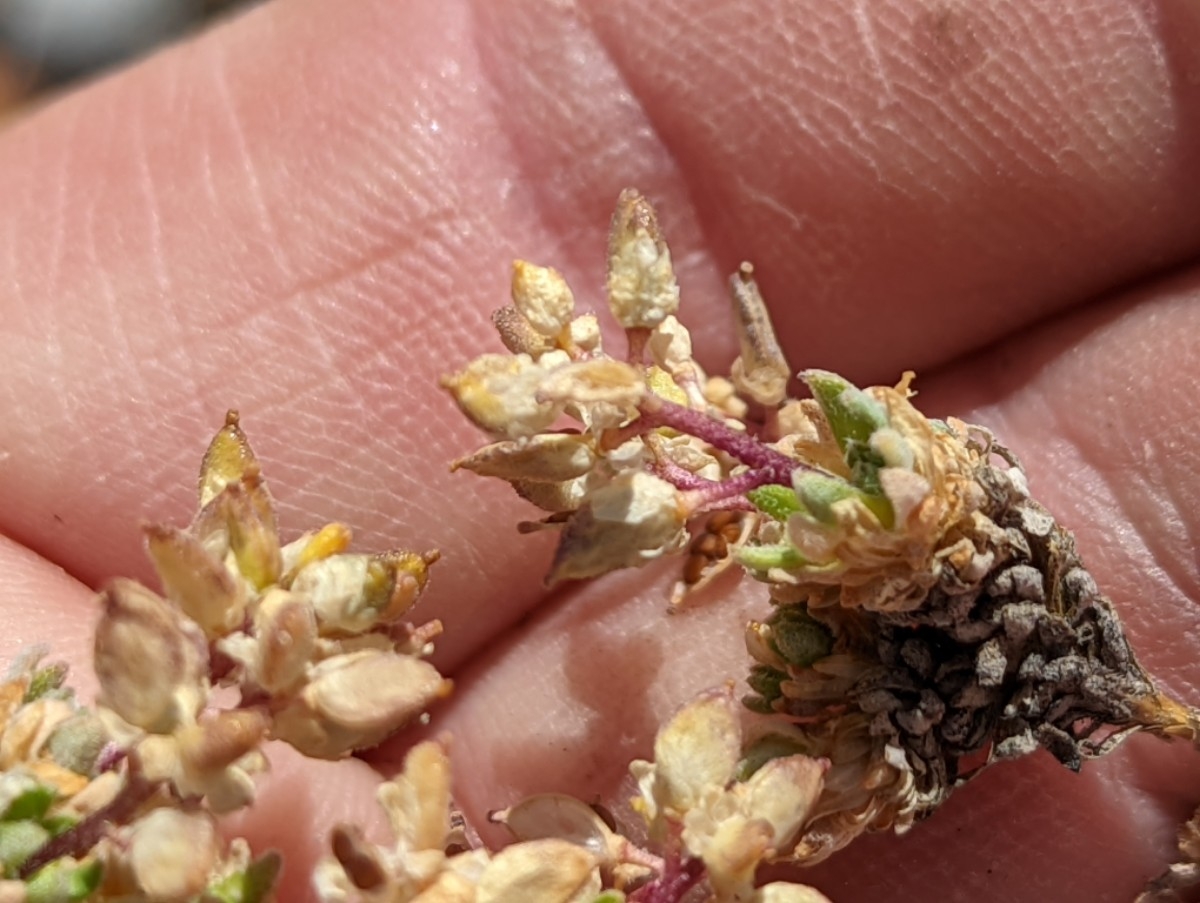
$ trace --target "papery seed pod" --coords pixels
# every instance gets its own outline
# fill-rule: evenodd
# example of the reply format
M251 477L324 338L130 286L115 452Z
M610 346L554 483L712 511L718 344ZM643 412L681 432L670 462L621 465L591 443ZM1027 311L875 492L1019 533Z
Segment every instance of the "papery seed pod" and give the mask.
M570 321L574 306L574 300L571 290L559 272L551 268L542 267L517 259L513 264L512 287L512 296L515 307L532 327L543 336L553 339L562 333Z
M452 462L451 470L466 469L480 475L498 477L507 481L524 480L547 483L557 483L585 475L595 464L597 457L591 438L579 434L553 433L534 436L524 440L510 440L490 444L465 457Z
M671 262L670 252L662 236L653 207L635 190L627 189L620 194L610 229L607 285L609 305L615 319L626 329L653 328L678 310L679 292Z
M444 741L424 741L412 747L405 756L401 773L378 788L377 797L388 818L397 841L410 850L439 850L443 848L451 828L451 764Z
M228 484L240 481L247 471L258 466L257 459L245 435L241 429L238 411L232 409L227 412L224 425L214 437L204 455L200 472L198 493L200 508L206 507Z
M268 694L278 694L292 689L304 679L306 669L312 659L318 632L316 618L311 604L302 596L273 587L260 600L254 615L254 633L257 641L252 669L252 677Z
M211 640L221 636L240 626L244 618L248 599L245 584L233 576L222 562L213 557L199 540L189 532L170 527L149 525L143 528L149 553L167 596L183 613L196 622Z
M309 682L291 704L277 713L273 728L273 736L288 743L305 755L316 758L339 758L359 749L369 748L419 716L435 701L448 695L452 686L430 664L413 657L377 651L367 651L324 659L312 669Z
M623 567L639 566L680 547L686 542L686 511L679 493L670 483L644 472L624 472L590 496L587 506L572 515L561 537L548 583L594 576Z
M218 861L219 843L215 822L210 814L203 812L181 812L167 807L154 810L137 821L129 833L127 852L123 856L137 888L150 901L170 901L187 899L199 893L206 887L211 872Z
M150 732L168 733L183 720L193 717L205 700L208 658L205 637L194 623L180 615L169 603L134 581L117 579L100 596L102 611L96 630L94 644L95 671L101 687L99 700L127 721Z
M499 355L485 355L475 360L462 371L444 378L441 384L451 392L461 410L478 426L494 435L514 438L535 434L551 425L561 412L561 406L537 398L538 386L551 370L541 362L552 355L543 355L536 363L527 353L513 356Z
M745 261L730 279L730 293L733 301L735 325L740 347L740 354L731 367L731 377L740 394L768 407L775 407L784 400L791 370L778 342L763 299L753 276L753 266Z
M601 890L598 861L588 850L563 840L547 838L512 845L497 853L488 863L479 878L475 893L475 903L505 903L518 900L539 901L543 903L590 903Z

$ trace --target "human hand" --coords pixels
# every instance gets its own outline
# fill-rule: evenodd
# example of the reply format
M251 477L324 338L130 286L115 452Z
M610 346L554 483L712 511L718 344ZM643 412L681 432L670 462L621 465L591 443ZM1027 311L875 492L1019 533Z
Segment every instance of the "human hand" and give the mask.
M723 275L750 257L794 366L832 367L859 382L893 382L903 368L919 369L920 407L989 425L1025 459L1035 493L1077 533L1083 557L1119 607L1145 664L1176 695L1195 700L1200 679L1187 638L1196 630L1198 457L1187 431L1195 413L1199 277L1186 266L1199 247L1200 17L1182 0L1148 7L1109 0L929 6L896 0L859 11L827 2L627 4L275 3L50 106L0 135L3 399L4 654L41 640L83 665L93 613L88 586L122 573L148 578L138 521L182 522L192 509L193 463L227 407L239 407L281 506L284 527L341 519L355 528L359 547L438 546L444 554L419 614L447 622L438 660L459 681L454 700L434 713L434 729L452 732L459 801L471 819L541 789L620 801L627 760L648 754L655 726L696 691L745 673L740 626L762 594L747 582L680 618L662 613L672 563L546 594L540 584L550 547L512 529L529 511L502 488L445 468L479 440L436 387L437 377L494 345L487 313L505 302L508 262L517 255L562 268L583 304L598 306L607 215L620 187L636 185L657 204L677 259L687 323L713 370L733 355ZM1189 750L1141 737L1075 777L1041 755L988 772L905 838L866 838L803 877L841 903L871 898L1126 900L1173 856L1173 831L1200 798L1200 773ZM284 846L305 863L322 850L330 822L373 818L372 772L357 762L310 766L284 754L246 828L260 846ZM303 869L293 866L283 899L304 899ZM403 754L401 741L372 757L385 770Z

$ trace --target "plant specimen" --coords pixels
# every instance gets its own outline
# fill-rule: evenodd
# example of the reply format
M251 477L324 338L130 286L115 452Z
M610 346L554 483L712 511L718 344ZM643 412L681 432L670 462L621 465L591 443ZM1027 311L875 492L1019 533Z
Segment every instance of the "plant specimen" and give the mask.
M893 387L858 388L832 372L801 371L807 397L789 397L790 366L784 358L748 264L729 280L740 351L728 377L709 377L693 358L668 249L650 203L631 189L620 196L609 240L608 307L626 334L625 346L612 355L602 347L594 315L576 315L571 291L557 272L519 261L514 268L511 304L494 320L508 354L484 354L444 381L465 414L495 439L454 466L506 480L546 516L521 528L560 531L548 582L591 577L687 550L676 605L732 561L763 583L774 609L768 619L747 625L749 716L734 768L711 771L711 784L742 793L743 821L763 828L756 858L817 862L868 830L906 830L989 764L1043 748L1072 770L1138 732L1197 740L1196 711L1160 692L1134 656L1116 613L1080 560L1070 534L1030 495L1020 460L983 426L926 418L911 402L911 373ZM662 763L634 765L653 833L681 850L684 862L702 862L716 899L746 899L753 884L727 862L751 858L747 830L704 832L697 794L674 795ZM775 793L745 805L764 769L820 763L810 791L793 799L795 819L780 820ZM693 718L694 729L668 727L674 749L689 745L692 764L727 760L729 735ZM1186 866L1160 880L1181 884Z
M204 456L199 483L199 510L188 529L147 526L146 543L163 586L163 597L134 581L117 580L102 592L94 660L101 693L93 709L78 705L65 685L66 667L40 664L38 653L15 665L0 691L0 901L39 903L79 900L210 901L214 903L250 903L270 899L280 859L272 853L253 859L244 840L223 841L215 817L253 803L254 777L267 764L260 748L267 738L283 740L311 758L337 758L378 743L447 693L451 685L424 659L441 627L436 621L416 627L402 620L423 589L436 554L398 551L372 555L349 553L349 529L334 523L281 545L272 500L235 413L231 412ZM216 695L221 688L236 690L236 701L223 704Z
M339 825L313 877L313 894L327 903L680 903L822 903L821 893L798 883L757 881L761 863L821 861L867 831L905 831L990 764L1043 748L1072 770L1139 731L1198 742L1197 711L1163 694L1136 660L1112 605L1082 564L1070 535L1029 493L1020 460L983 426L927 418L912 403L912 373L894 385L860 389L831 371L801 370L804 397L789 395L791 375L748 263L729 282L740 352L728 376L708 376L693 357L668 248L649 202L632 190L618 200L610 234L607 296L626 341L616 356L605 350L596 315L576 312L573 294L558 272L521 261L513 266L512 303L493 318L507 353L484 354L443 381L464 413L494 439L452 466L507 481L543 514L520 529L558 531L548 582L591 578L677 553L683 561L670 603L685 606L725 568L740 567L763 585L772 613L744 626L748 693L719 685L682 708L657 734L652 759L630 762L645 841L623 836L600 809L560 794L537 795L492 814L517 840L497 852L482 847L453 805L449 738L413 745L400 773L378 787L394 839L379 845L359 825ZM334 523L284 543L258 462L232 411L203 456L198 512L187 529L150 525L144 533L163 593L120 579L102 591L94 658L102 692L93 708L78 705L65 685L66 668L33 655L15 664L0 691L0 903L96 900L255 903L274 899L280 857L222 837L217 817L252 804L266 739L283 740L308 757L335 759L370 748L427 713L452 687L426 659L442 625L406 620L427 583L437 552L350 553L350 530ZM1200 882L1200 812L1180 834L1180 860L1147 887L1145 901Z

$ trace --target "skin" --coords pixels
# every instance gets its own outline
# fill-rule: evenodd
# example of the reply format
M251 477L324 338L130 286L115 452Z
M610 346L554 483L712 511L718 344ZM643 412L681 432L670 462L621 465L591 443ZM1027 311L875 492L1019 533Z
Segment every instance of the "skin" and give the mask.
M634 184L656 202L673 248L700 359L716 372L732 358L723 275L751 256L793 366L834 368L860 383L893 382L906 367L920 370L921 407L988 425L1024 458L1034 492L1072 529L1097 579L1116 601L1143 662L1169 692L1198 703L1200 452L1189 434L1200 413L1194 386L1200 370L1200 7L1190 0L997 0L975 4L916 0L726 2L421 2L271 3L50 104L0 131L0 360L0 492L2 657L40 641L72 660L86 689L93 588L115 574L148 577L138 522L185 523L194 507L194 466L227 407L239 408L291 530L343 520L365 548L438 546L445 558L417 615L446 623L437 659L458 684L433 725L452 734L459 800L472 821L533 791L554 790L619 803L628 758L649 755L655 726L698 690L744 674L741 623L762 605L758 587L725 581L698 610L668 619L663 604L675 563L545 592L548 537L519 537L512 526L531 512L501 484L447 471L446 463L482 442L436 385L438 376L498 346L486 317L506 300L509 260L518 255L561 268L584 307L600 306L606 222L619 189ZM992 769L906 837L872 836L802 876L836 900L1127 900L1172 858L1176 825L1200 802L1200 767L1190 749L1140 736L1077 777L1042 755ZM294 858L282 899L305 900L304 871L334 821L373 819L373 768L359 761L308 764L282 753L245 828L257 844L281 846ZM373 765L393 772L410 737L376 752Z

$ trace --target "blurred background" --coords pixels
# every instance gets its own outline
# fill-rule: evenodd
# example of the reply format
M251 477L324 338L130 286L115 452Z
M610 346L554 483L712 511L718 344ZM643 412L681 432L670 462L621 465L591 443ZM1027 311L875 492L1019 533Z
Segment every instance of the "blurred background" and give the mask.
M203 24L208 18L247 4L247 0L0 0L0 128L58 89L78 79L92 76L107 68L151 51L157 45L180 37Z

